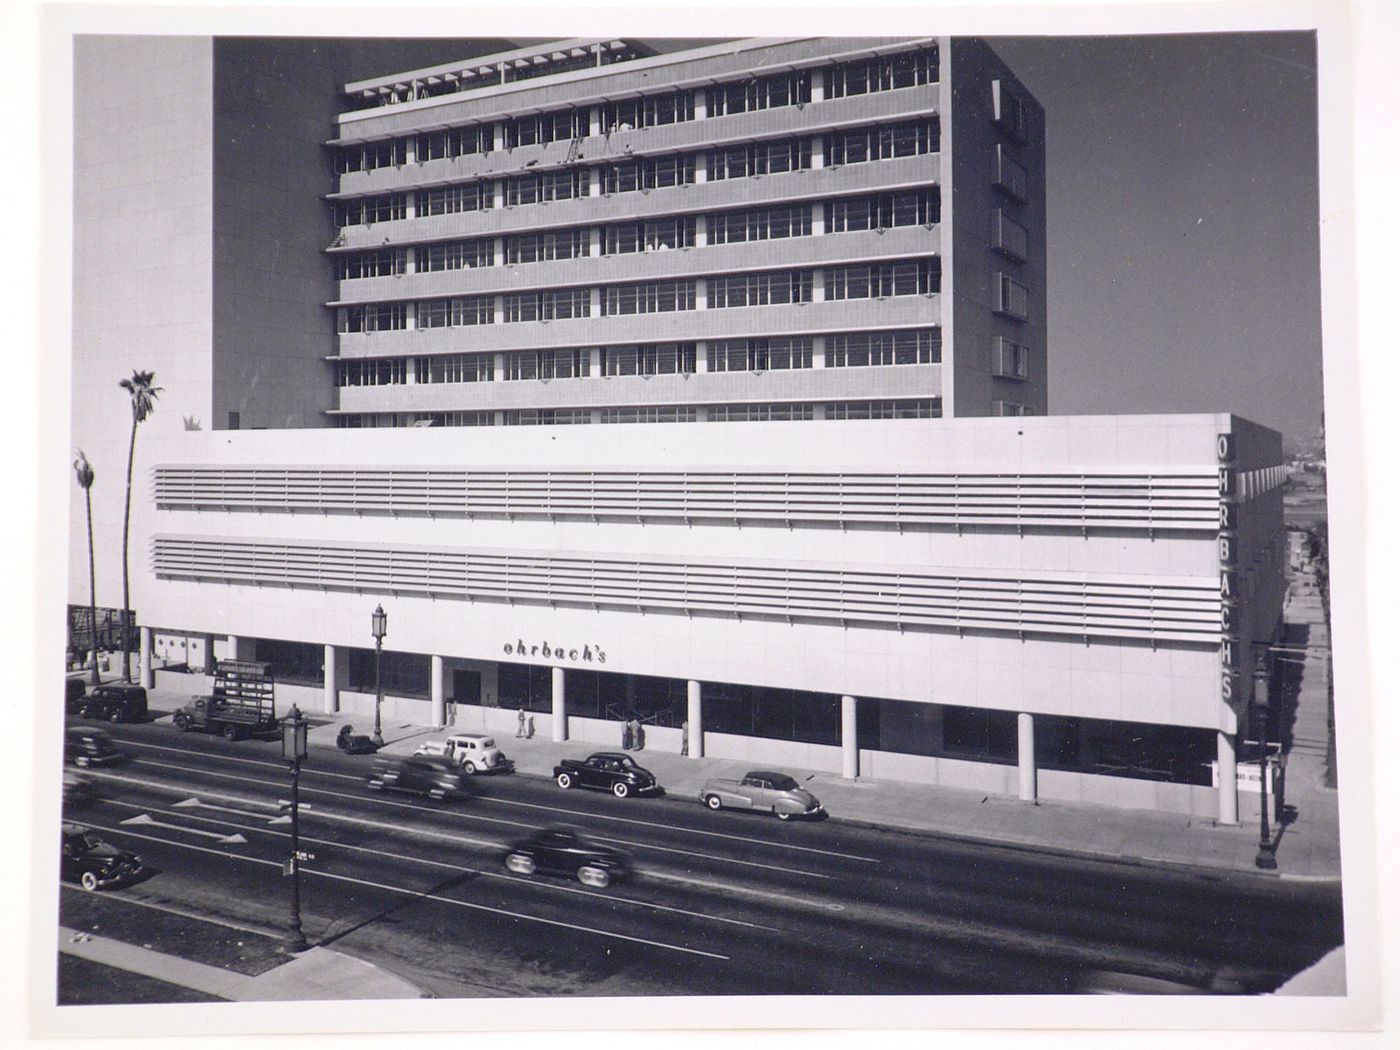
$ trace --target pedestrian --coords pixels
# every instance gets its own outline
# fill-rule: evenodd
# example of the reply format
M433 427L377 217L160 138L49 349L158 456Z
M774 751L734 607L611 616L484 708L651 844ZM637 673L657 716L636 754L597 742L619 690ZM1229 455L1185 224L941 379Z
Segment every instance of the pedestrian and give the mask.
M681 756L688 756L689 752L689 732L688 721L683 721L681 729L681 748L680 752Z
M518 711L518 724L516 738L524 738L526 735L526 728L527 718L524 704L520 704Z
M642 728L640 721L634 716L629 725L631 740L631 747L634 751L643 749Z
M623 750L631 750L633 738L632 731L632 724L629 720L622 723L622 745Z

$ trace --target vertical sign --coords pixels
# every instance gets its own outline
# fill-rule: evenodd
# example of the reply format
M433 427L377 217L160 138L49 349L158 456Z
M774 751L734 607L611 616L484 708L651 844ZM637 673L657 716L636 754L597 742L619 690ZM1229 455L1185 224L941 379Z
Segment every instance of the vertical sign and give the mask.
M1218 479L1219 517L1217 540L1220 572L1221 648L1221 697L1224 702L1231 703L1237 698L1240 648L1238 628L1238 594L1239 584L1236 568L1238 555L1237 542L1238 511L1234 440L1233 433L1217 434L1216 444Z

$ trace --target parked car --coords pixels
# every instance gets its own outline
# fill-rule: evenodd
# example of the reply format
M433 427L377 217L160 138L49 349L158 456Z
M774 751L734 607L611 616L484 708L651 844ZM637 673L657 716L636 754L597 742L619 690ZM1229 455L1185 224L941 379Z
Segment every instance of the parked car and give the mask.
M451 760L441 756L414 755L402 758L378 756L366 781L373 791L391 789L420 794L439 800L465 797L469 794L468 779L461 767Z
M86 693L86 682L80 677L67 677L65 681L65 710L68 715L77 715L80 708L80 702Z
M554 768L554 778L559 787L566 789L578 786L609 790L618 798L625 798L634 793L644 793L657 790L658 786L655 776L649 771L641 767L628 755L601 751L583 760L564 759Z
M116 744L110 735L105 730L94 727L79 726L70 728L65 732L64 751L65 760L81 768L109 765L123 761L128 757Z
M823 812L822 804L808 791L800 787L796 780L787 774L769 771L750 771L741 780L723 779L712 779L705 784L700 793L700 799L709 809L717 811L725 807L773 812L779 819L787 820L797 816L815 816Z
M137 855L109 845L81 825L65 823L62 828L61 878L78 883L86 890L93 891L127 883L141 874L143 869L140 859Z
M504 854L504 864L509 871L524 875L546 872L575 877L582 883L592 887L603 888L631 874L626 854L590 840L573 829L565 827L545 828L526 839L513 843Z
M139 686L122 684L96 685L84 696L75 702L80 717L103 720L115 723L145 721L148 715L148 700L146 690Z
M480 734L455 734L442 740L431 740L421 743L414 754L440 755L456 761L468 775L480 772L506 772L513 769L513 765L497 747L493 737Z
M75 805L92 800L96 795L95 787L91 778L79 772L71 770L65 770L63 774L62 791L62 802L66 805L70 804Z

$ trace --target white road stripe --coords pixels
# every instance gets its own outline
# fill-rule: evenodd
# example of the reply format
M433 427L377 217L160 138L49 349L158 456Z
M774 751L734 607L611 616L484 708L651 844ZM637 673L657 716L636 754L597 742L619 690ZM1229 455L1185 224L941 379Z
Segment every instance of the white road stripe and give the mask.
M632 840L596 836L602 841L655 851L691 856L737 866L825 880L833 878L826 874L736 858L719 856L705 853ZM538 830L540 826L523 822L505 820L447 809L427 810L423 807L394 801L390 799L367 796L359 800L379 806L406 809L421 814L426 813L463 820L489 823L530 830ZM257 784L266 787L278 787L277 783L240 775L160 763L156 768L164 770L177 770L220 779ZM171 787L157 782L143 781L101 770L97 775L116 780L126 780L170 791ZM345 794L325 789L302 787L302 792L342 798ZM569 815L585 817L590 815L568 811L546 810L556 816ZM179 792L188 794L191 789L183 786ZM206 795L217 797L215 792L201 791ZM325 815L319 811L312 814L317 817Z
M733 885L649 870L645 871L648 877L666 881L726 892L736 892L744 895L776 900L834 912L844 912L845 906L835 902L827 903L781 893Z
M598 813L562 810L555 807L515 800L478 796L479 801L509 806L516 806L621 823L625 823L747 843L767 848L810 853L873 864L881 864L881 859L824 849L695 828L677 828L676 825ZM232 756L228 756L135 741L125 741L136 746L200 757L213 757L219 760L259 766L265 768L281 769L281 764ZM363 782L363 777L304 767L303 774Z
M338 875L302 866L301 872L304 877L316 877L360 885L423 899L428 899L455 906L604 937L724 961L731 961L728 956L672 944L584 926L460 900L343 875ZM85 821L86 826L111 833L215 855L227 859L234 859L281 869L281 862L233 854L132 831L123 827L112 828Z

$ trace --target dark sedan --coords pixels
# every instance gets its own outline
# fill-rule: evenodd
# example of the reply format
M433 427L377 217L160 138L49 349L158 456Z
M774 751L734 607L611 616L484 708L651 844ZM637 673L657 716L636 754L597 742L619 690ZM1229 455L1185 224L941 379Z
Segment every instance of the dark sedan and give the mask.
M379 791L390 789L426 795L436 800L443 800L468 797L470 790L468 778L456 764L449 759L433 756L415 755L403 758L377 757L366 782L371 789Z
M613 882L626 877L631 872L625 854L592 841L569 827L546 828L510 846L503 858L506 868L518 874L531 875L537 872L548 872L577 878L583 884L597 888L605 888Z
M143 870L140 858L136 855L109 845L80 825L64 824L62 830L61 878L81 884L84 889L91 891L125 884L139 876Z
M657 781L652 773L636 764L630 756L618 753L603 752L594 754L583 760L564 759L554 768L554 778L559 787L566 789L579 786L611 791L617 798L625 798L634 793L644 793L657 790Z

